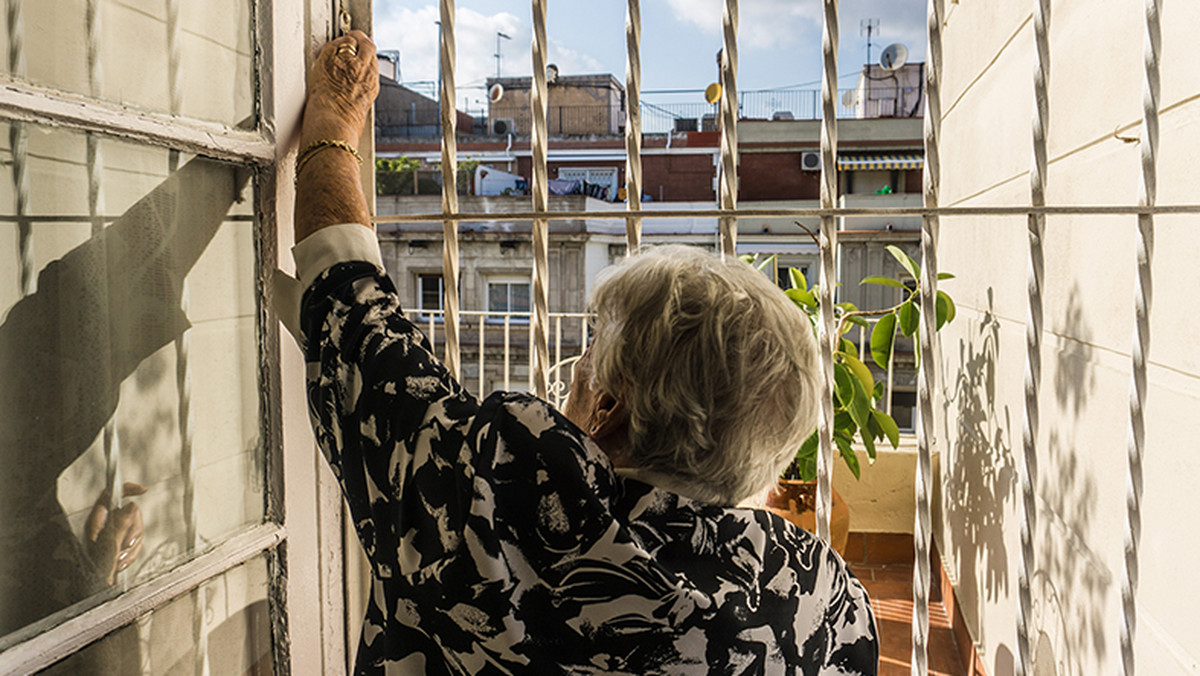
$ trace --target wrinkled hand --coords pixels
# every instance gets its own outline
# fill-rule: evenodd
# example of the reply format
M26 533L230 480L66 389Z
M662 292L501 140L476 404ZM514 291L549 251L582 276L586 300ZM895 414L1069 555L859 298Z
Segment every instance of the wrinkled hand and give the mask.
M366 122L373 102L379 90L378 68L375 45L363 32L355 30L324 45L314 62L307 81L308 91L302 133L307 139L330 138L348 141L356 145Z
M111 512L108 506L112 497L106 489L97 499L85 524L84 530L86 553L109 586L116 583L116 575L133 563L143 547L144 526L140 510L134 502L127 502ZM146 493L146 486L127 481L123 486L123 493L126 498Z

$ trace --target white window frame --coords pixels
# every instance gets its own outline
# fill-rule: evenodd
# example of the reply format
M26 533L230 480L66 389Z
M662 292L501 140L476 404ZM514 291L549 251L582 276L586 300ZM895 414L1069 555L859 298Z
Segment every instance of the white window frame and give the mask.
M490 275L485 278L484 291L484 297L488 313L501 312L515 315L510 319L510 323L517 324L526 324L530 321L529 314L532 310L532 284L530 276L508 275ZM491 300L491 288L493 284L497 285L504 284L510 287L507 295L509 299L508 305L511 306L511 285L523 285L529 289L530 297L530 308L522 312L512 310L510 306L502 310L492 307ZM502 322L501 317L489 317L490 322Z
M371 0L251 0L253 43L258 47L255 60L257 129L246 131L163 113L149 112L0 76L0 117L75 131L104 133L126 140L254 166L258 228L258 354L265 454L264 521L172 570L63 621L53 617L24 630L30 636L0 653L0 673L27 673L44 669L247 561L266 554L272 579L269 592L275 673L309 674L346 673L350 669L361 614L361 600L347 590L362 583L359 551L347 547L343 505L338 486L315 447L304 404L305 374L302 353L289 339L281 339L278 318L272 306L271 271L276 267L294 273L289 251L292 245L294 141L304 98L306 64L337 29L339 13L345 11L353 26L370 32ZM359 151L373 163L373 139L369 125ZM373 172L363 172L365 194L374 197Z

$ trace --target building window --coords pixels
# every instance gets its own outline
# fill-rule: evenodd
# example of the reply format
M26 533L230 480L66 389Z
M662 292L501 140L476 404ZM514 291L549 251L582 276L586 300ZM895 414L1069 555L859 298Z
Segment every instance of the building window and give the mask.
M513 321L528 321L528 314L530 310L530 283L528 279L506 278L490 279L488 283L487 309L491 312L512 313L521 313L525 315L521 317L513 317Z
M417 309L423 311L430 310L439 311L443 310L443 301L444 295L443 276L439 274L417 274L416 303Z

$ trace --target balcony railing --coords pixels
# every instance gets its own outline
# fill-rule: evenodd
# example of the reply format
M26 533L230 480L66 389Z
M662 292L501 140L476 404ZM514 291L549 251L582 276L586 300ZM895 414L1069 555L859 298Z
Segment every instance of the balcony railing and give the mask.
M461 381L481 399L496 390L534 389L532 313L460 310L458 324L464 373ZM561 410L565 405L573 374L573 366L590 344L589 314L577 312L551 312L549 316L551 329L551 365L549 369L549 400ZM888 369L876 374L886 386L880 408L890 415L899 414L897 421L903 431L912 432L912 407L896 403L897 352L893 352ZM426 332L432 344L440 348L444 340L445 311L439 309L415 309L409 311L409 318ZM861 362L876 370L870 354L870 327L858 326L846 336L857 345ZM873 324L878 318L864 317L865 322ZM905 341L896 341L893 347L902 346ZM894 411L898 408L909 408L907 412Z

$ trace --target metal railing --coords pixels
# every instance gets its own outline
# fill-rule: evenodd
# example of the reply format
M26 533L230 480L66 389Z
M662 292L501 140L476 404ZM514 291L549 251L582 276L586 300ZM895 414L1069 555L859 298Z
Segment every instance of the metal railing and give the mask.
M516 386L534 390L532 312L512 312L459 310L456 323L463 357L463 384L481 399L496 390L512 390ZM589 346L589 314L580 312L550 312L549 316L553 345L552 361L549 370L549 401L561 410L565 404L572 377L572 366ZM445 343L447 311L440 309L414 309L408 311L409 318L426 332L432 344Z
M532 312L515 312L459 310L457 326L462 357L463 384L481 399L497 390L512 390L515 386L532 388L532 354L534 348L530 329ZM573 375L571 366L583 355L590 343L590 314L579 312L551 312L549 316L551 325L552 355L548 385L549 401L560 409L564 407ZM434 346L444 345L446 312L442 309L409 309L408 318L423 329ZM893 415L897 373L903 370L896 363L896 355L912 353L895 351L897 347L905 349L906 340L895 340L887 369L879 369L880 382L885 384L879 407L889 415ZM855 343L861 362L876 371L870 350L871 327L859 325L845 336ZM872 326L878 317L862 317L864 322ZM900 429L912 432L912 426L907 422Z

